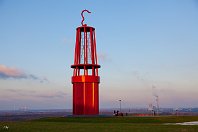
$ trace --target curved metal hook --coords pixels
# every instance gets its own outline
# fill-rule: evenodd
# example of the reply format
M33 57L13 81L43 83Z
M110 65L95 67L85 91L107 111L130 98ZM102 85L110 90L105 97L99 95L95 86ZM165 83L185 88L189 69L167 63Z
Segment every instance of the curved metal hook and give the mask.
M91 13L91 12L85 9L85 10L84 10L81 12L82 20L81 22L82 26L87 25L83 23L84 21L84 17L83 13L86 11L87 13Z

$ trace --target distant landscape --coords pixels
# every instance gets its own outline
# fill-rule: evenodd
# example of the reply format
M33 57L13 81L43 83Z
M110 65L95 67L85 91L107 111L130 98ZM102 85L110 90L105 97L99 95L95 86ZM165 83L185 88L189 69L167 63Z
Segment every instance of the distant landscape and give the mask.
M1 110L0 113L0 121L19 121L37 119L45 117L67 117L72 115L72 110L70 109L50 109L34 110L24 109L21 109L17 110ZM184 116L191 115L189 116L195 115L193 116L198 116L198 108L180 108L176 109L172 108L160 108L159 115L170 115L175 116L173 115L180 116ZM127 108L129 109L122 109L122 113L123 113L125 117L127 112L127 116L153 116L152 112L150 110L149 112L147 108L135 108L131 109ZM117 108L111 109L101 109L100 111L100 115L103 116L113 116L113 111L116 110L120 110Z

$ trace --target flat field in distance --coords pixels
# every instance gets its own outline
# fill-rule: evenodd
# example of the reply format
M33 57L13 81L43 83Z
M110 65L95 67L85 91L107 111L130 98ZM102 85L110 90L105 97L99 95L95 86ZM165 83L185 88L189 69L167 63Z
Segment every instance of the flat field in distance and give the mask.
M109 132L163 132L198 132L198 125L175 125L174 123L177 123L193 121L198 121L198 116L160 116L158 117L59 117L45 118L34 120L29 121L7 122L0 122L0 131L19 132L104 132L102 131ZM3 128L3 126L8 126L9 128L7 129ZM174 124L165 124L167 123L172 123Z

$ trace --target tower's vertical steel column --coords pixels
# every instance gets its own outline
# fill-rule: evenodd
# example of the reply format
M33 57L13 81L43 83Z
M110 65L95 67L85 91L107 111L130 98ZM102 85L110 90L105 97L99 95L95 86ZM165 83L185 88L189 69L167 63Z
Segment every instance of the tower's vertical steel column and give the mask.
M72 78L73 90L73 114L76 115L95 115L99 114L99 86L100 78L98 75L98 68L100 68L100 65L98 65L96 47L96 41L95 28L88 26L85 24L83 24L84 19L83 14L84 11L87 11L88 13L92 13L87 10L83 10L81 14L83 18L82 22L82 26L78 27L76 30L76 41L74 59L74 63L75 64L70 67L74 69Z

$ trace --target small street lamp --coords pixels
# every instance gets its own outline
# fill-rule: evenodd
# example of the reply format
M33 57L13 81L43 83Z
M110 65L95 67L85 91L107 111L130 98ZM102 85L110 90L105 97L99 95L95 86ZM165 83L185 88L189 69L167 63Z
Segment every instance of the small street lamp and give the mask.
M121 100L119 100L120 110L121 113Z

